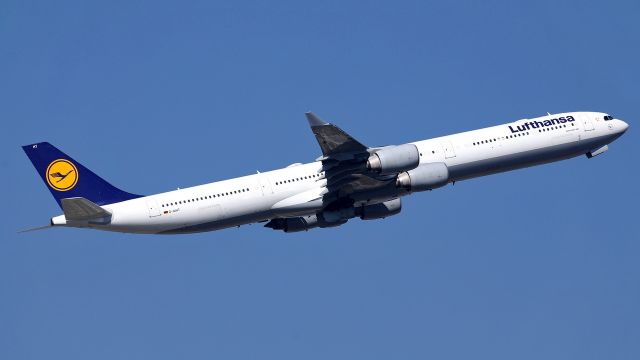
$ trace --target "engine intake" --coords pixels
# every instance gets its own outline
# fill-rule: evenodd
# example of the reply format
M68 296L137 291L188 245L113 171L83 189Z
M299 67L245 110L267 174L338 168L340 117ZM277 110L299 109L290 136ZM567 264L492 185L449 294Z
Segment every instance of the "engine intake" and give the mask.
M367 167L369 170L384 174L394 173L411 170L415 168L419 165L420 157L419 151L415 145L411 144L402 144L404 145L386 147L379 150L374 153L368 158Z
M446 185L449 179L449 172L445 163L428 163L406 172L399 174L396 181L396 186L411 191L422 191L435 189Z

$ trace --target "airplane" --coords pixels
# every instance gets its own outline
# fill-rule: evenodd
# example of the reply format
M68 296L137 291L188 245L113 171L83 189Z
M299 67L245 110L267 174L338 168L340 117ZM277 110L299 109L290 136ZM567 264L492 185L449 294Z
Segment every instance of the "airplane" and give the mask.
M125 233L178 234L212 231L254 223L264 223L265 227L286 232L294 232L344 225L349 219L375 220L395 215L401 212L401 197L418 192L432 190L460 181L586 155L589 159L608 151L608 145L625 133L629 127L627 123L608 114L597 112L569 112L521 120L501 125L399 145L368 147L338 127L309 112L305 114L322 152L322 156L307 164L296 163L277 170L146 196L129 193L115 187L69 156L45 141L22 147L64 213L51 218L49 225L35 229L55 227L87 228Z

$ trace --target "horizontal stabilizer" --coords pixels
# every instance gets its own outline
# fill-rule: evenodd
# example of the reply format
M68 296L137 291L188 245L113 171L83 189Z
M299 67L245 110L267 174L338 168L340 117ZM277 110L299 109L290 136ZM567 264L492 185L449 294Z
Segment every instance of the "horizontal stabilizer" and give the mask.
M105 218L111 216L111 213L98 205L82 197L78 197L74 198L67 198L61 199L61 202L64 214L67 221L84 221Z
M26 229L24 230L18 231L18 233L23 233L42 230L48 229L52 227L52 225L44 225L46 226L41 226L33 228Z

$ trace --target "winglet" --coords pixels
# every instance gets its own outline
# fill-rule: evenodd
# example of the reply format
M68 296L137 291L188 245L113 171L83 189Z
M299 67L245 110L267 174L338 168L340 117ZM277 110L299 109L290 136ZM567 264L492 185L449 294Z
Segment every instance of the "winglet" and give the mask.
M308 121L310 126L314 127L317 126L322 126L330 124L322 120L313 113L311 112L306 112L305 115Z

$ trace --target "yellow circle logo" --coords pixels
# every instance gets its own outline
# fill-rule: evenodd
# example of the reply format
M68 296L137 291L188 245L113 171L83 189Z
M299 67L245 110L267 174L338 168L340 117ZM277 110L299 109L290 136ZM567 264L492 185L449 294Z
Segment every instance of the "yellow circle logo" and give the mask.
M78 174L77 169L74 164L67 160L63 159L59 159L53 161L48 167L46 173L47 182L52 188L58 191L67 191L73 189L77 183L78 179Z

